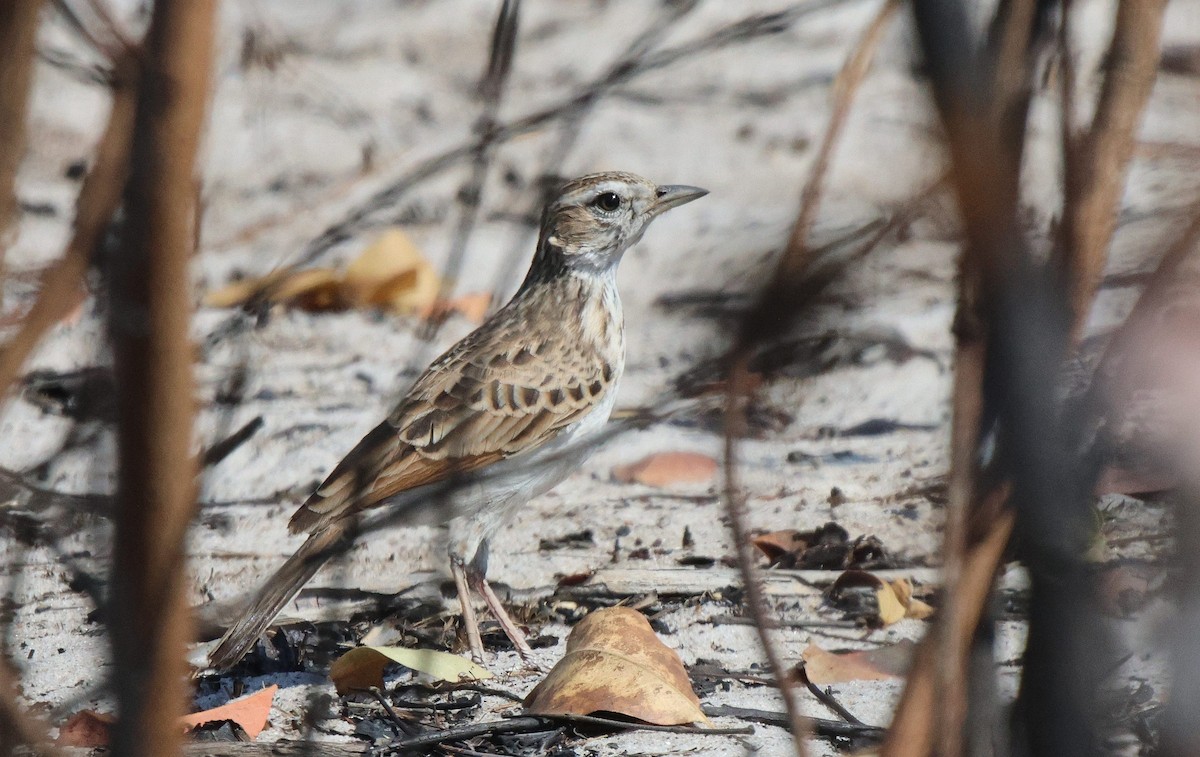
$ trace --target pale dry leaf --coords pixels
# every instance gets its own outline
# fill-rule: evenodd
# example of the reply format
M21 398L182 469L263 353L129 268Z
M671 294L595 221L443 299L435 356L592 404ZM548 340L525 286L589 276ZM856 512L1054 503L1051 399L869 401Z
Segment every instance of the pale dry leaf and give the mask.
M295 305L310 310L326 310L344 307L339 289L341 285L341 277L336 271L326 268L286 269L262 276L242 279L210 292L201 300L206 307L224 308L239 306L259 297L270 303Z
M914 597L912 585L908 579L900 578L891 581L891 588L904 609L904 617L919 620L923 620L933 616L934 608L923 601Z
M897 595L894 585L881 581L876 591L879 608L879 618L883 625L890 625L906 618L906 607Z
M401 314L416 314L428 311L437 300L440 284L438 274L402 229L394 228L383 232L348 266L343 279L344 290L349 301L356 307L379 307Z
M568 639L565 655L525 699L526 710L532 714L568 714L615 713L657 725L676 725L707 722L681 660L675 652L660 641L643 615L629 608L617 607L594 611L577 625Z
M350 308L382 308L402 315L425 314L432 309L439 293L440 281L436 271L401 229L393 228L383 232L342 272L327 268L288 269L234 282L208 293L202 301L208 307L236 307L259 297L269 303L293 306L312 311L344 310Z
M436 301L426 312L420 314L426 318L435 319L447 317L454 314L458 314L473 324L481 324L485 318L492 303L492 295L487 292L474 292L453 298Z
M904 676L911 662L915 649L915 644L907 639L892 645L870 650L849 652L840 654L827 651L811 643L802 654L805 673L813 684L822 685L863 680L884 680L900 678Z
M717 462L711 457L703 454L691 452L663 452L652 454L634 463L613 468L612 475L615 480L621 483L639 483L650 486L663 487L678 484L705 484L711 482L718 468Z
M464 680L480 680L493 677L490 672L476 664L460 656L435 650L385 646L361 646L350 650L333 663L330 669L330 677L340 695L353 690L364 690L383 686L383 671L388 664L394 662L440 681L457 682Z
M828 592L829 600L843 609L860 612L865 605L855 597L861 597L864 591L869 591L873 606L869 605L879 625L890 625L906 618L925 619L933 615L934 609L926 603L913 597L912 584L906 579L898 579L888 582L871 573L859 570L847 570L837 577Z

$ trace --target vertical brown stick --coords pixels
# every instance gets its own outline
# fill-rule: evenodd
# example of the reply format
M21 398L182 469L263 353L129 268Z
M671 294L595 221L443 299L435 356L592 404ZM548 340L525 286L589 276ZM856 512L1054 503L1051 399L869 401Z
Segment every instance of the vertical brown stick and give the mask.
M178 753L181 735L176 722L185 702L184 646L189 635L184 592L184 536L193 507L195 464L191 448L193 394L188 326L191 300L188 273L194 218L194 166L205 110L212 53L215 0L157 0L146 38L126 199L125 241L109 267L110 323L117 393L119 463L110 627L113 642L119 721L112 735L115 754L159 756Z
M1077 142L1077 154L1067 156L1065 164L1068 169L1062 233L1062 259L1069 273L1070 299L1074 324L1074 336L1078 338L1103 273L1109 243L1115 228L1119 200L1125 185L1124 179L1133 151L1137 128L1154 83L1159 59L1161 27L1166 0L1122 0L1118 9L1114 34L1109 53L1109 64L1090 132Z
M26 145L25 130L28 97L31 83L39 13L43 0L9 0L0 4L0 271L16 219L17 201L14 182Z

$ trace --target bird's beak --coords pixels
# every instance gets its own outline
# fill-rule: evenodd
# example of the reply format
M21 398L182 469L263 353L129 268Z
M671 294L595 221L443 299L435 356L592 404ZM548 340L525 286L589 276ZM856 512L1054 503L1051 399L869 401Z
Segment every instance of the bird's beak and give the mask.
M708 190L692 186L682 185L661 185L656 190L656 199L650 210L653 215L657 215L670 209L692 201L708 194Z

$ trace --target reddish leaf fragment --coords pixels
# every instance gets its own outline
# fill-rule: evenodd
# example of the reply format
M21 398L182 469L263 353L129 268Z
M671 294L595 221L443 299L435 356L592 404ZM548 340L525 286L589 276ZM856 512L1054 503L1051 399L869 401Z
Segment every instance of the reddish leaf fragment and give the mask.
M234 700L215 708L184 716L181 722L187 730L209 723L221 721L231 721L237 724L251 739L255 738L265 729L275 693L279 690L277 685L271 685L251 695Z
M93 748L107 746L109 742L111 725L116 722L116 718L112 715L101 713L91 710L83 710L74 714L61 727L55 743L60 746Z
M711 482L717 470L718 464L712 457L703 454L690 452L664 452L650 455L634 463L615 467L612 471L613 478L620 483L639 483L650 486L662 487L677 484L706 484Z
M909 667L916 645L907 639L893 645L871 650L840 653L827 651L811 644L802 654L805 672L812 683L822 685L861 680L885 680L903 677Z

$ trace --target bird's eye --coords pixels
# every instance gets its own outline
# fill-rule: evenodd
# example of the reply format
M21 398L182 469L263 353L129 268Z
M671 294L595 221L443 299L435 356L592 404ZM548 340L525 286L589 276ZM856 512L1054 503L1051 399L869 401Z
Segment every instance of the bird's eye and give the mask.
M593 202L594 205L604 211L609 212L615 211L620 207L621 201L620 197L615 192L603 192L597 196Z

